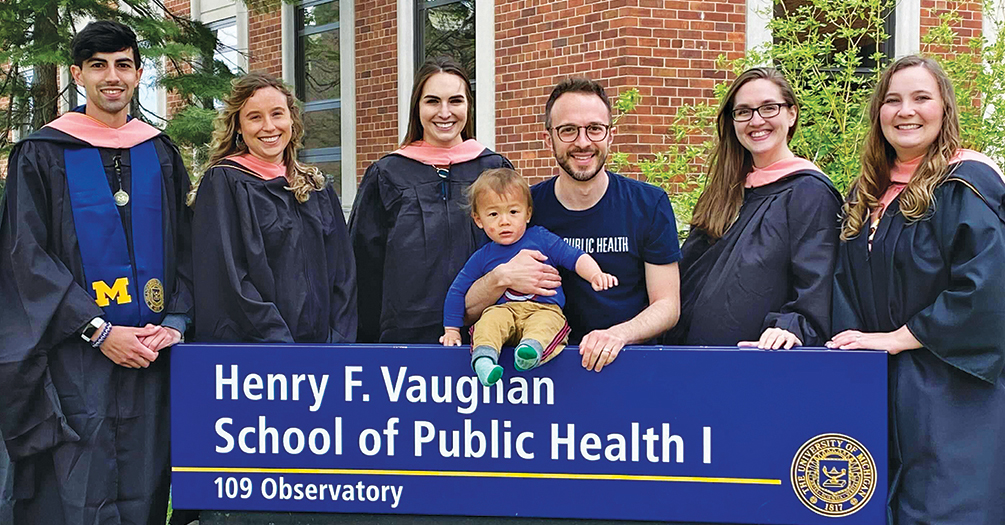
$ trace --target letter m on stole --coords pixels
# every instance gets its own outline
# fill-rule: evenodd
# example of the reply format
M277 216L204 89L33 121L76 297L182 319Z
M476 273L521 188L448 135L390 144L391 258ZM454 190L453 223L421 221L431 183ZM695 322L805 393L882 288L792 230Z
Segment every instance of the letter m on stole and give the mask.
M91 284L96 295L96 304L100 307L107 307L113 298L119 304L127 304L131 302L131 297L128 293L128 277L124 277L116 279L111 288L103 281L96 281Z

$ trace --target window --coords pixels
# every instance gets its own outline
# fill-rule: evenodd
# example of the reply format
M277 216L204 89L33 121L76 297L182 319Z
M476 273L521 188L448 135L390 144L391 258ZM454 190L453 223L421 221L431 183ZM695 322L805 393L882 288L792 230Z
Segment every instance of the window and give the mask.
M848 36L837 35L833 39L833 53L845 52L851 45L857 45L860 62L858 70L862 72L871 72L885 65L876 61L874 56L877 51L885 57L891 59L894 55L894 38L895 26L894 5L892 1L879 2L886 5L878 11L862 8L849 2L836 4L834 10L826 10L810 0L780 0L774 4L773 18L785 18L790 13L798 13L814 17L821 25L819 35L828 37L837 32L847 33ZM876 33L879 26L888 37L877 42ZM807 34L798 28L788 28L802 35ZM778 34L774 41L778 42Z
M232 17L209 24L209 28L216 36L218 43L217 47L214 52L213 59L224 63L231 72L235 74L241 73L240 60L240 53L238 49L238 38L236 17Z
M475 83L475 0L416 0L416 71L427 58L445 55L454 58L465 68L472 82L473 90Z
M331 179L341 199L341 165L342 161L341 116L341 89L339 19L339 2L331 0L308 0L298 5L295 15L297 38L295 49L295 85L297 97L304 103L304 122L305 134L301 160L318 167Z
M143 75L141 76L139 85L136 91L136 99L139 104L139 108L143 118L150 122L157 124L164 124L166 115L161 115L160 110L160 96L157 85L159 74L155 61L149 58L142 58Z
M238 39L236 17L230 17L208 24L208 28L212 31L217 40L217 45L214 51L212 59L216 62L222 62L232 74L238 75L243 72L240 66L240 52L238 49ZM214 99L213 104L217 110L224 108L222 100Z

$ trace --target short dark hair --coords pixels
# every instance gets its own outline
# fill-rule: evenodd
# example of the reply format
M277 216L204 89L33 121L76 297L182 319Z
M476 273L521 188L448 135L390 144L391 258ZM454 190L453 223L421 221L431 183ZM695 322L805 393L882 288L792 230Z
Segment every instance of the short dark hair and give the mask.
M84 62L98 53L112 53L127 49L132 49L136 69L141 68L140 55L136 35L132 29L118 22L107 20L101 20L90 23L74 37L71 43L71 54L74 64L81 68Z
M468 106L466 123L461 132L461 139L466 140L474 137L474 102L470 79L464 67L451 57L445 56L438 56L428 59L416 72L411 95L408 126L406 135L400 146L404 146L423 139L424 134L419 114L419 103L425 83L434 75L441 72L455 75L463 81Z
M604 103L608 110L610 123L610 115L612 108L610 101L604 89L599 83L584 77L571 77L564 80L555 86L546 104L545 113L545 127L551 130L551 111L555 103L560 96L567 93L576 93L593 94L600 98Z

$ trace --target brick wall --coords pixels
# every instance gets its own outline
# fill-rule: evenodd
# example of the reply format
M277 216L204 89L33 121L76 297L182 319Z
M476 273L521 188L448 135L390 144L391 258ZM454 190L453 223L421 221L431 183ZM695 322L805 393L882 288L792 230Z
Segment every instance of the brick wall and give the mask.
M356 2L356 23L355 32L356 66L355 70L357 117L356 133L357 147L357 176L361 177L366 168L382 156L396 149L398 137L397 100L397 12L395 0L363 0Z
M191 5L190 0L165 0L164 4L167 10L176 15L187 18L191 16ZM168 119L183 108L182 101L178 94L170 90L166 95ZM169 63L167 67L171 67Z
M249 71L265 72L278 77L282 77L282 53L281 8L278 4L273 11L261 14L249 13L248 33L249 61Z
M968 43L971 39L981 35L983 23L982 14L982 2L975 1L922 0L920 24L921 28L922 50L927 53L936 53L944 55L964 53L969 52ZM924 43L926 34L932 29L940 25L940 16L955 11L958 16L958 20L951 24L958 36L949 50L944 46L934 46L926 47Z
M714 60L722 53L733 59L742 56L745 43L745 2L741 0L690 1L682 0L567 0L561 1L533 0L497 1L496 12L497 150L507 156L532 183L557 174L551 150L546 149L542 138L544 105L553 86L568 75L586 76L601 82L611 98L635 86L643 96L636 110L619 123L613 151L630 152L630 162L668 148L671 142L665 135L678 106L713 99L713 85L727 74L715 68Z

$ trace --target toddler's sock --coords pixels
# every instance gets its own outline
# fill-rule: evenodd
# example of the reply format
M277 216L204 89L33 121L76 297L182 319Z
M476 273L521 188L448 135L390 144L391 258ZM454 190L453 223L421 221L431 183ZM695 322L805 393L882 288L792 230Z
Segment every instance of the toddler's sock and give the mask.
M475 362L473 367L477 375L480 382L485 386L490 386L496 383L503 375L503 368L495 363L490 357L479 357Z
M514 365L517 370L524 371L534 368L539 365L543 350L539 342L532 339L523 339L516 348L514 354Z

